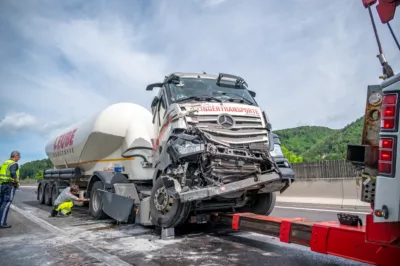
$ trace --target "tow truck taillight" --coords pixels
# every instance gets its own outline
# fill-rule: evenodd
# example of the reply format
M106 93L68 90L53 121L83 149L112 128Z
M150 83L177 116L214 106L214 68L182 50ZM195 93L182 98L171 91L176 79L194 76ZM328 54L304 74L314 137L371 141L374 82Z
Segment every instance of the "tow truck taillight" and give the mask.
M379 149L379 156L378 169L380 173L381 174L386 175L393 176L394 172L395 160L394 162L395 143L395 139L391 137L382 137L380 138Z
M397 127L397 103L398 95L396 94L387 94L383 96L382 107L381 129L381 130L386 131L392 131L396 129Z
M395 174L396 156L397 136L387 136L381 135L379 145L379 154L378 169L380 174L383 175L393 177ZM398 94L396 93L383 94L381 113L381 134L386 132L391 133L397 132L398 128L398 111L397 107L398 101Z

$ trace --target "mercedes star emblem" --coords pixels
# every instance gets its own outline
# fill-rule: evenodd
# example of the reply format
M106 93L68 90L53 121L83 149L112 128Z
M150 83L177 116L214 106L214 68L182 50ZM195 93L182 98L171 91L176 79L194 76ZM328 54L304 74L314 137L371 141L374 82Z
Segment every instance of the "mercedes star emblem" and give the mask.
M218 118L217 120L218 124L224 128L229 128L233 127L234 123L234 120L232 116L227 114L221 114Z

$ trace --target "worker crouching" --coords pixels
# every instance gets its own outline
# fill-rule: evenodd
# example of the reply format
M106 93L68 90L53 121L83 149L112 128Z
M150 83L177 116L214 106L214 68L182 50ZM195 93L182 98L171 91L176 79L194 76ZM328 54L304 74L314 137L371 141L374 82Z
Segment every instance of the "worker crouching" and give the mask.
M80 198L74 195L79 193L79 188L77 185L73 185L64 189L57 198L54 203L53 209L52 209L51 213L51 217L60 216L65 216L71 214L71 212L73 205L73 201L88 201L89 199L84 198Z

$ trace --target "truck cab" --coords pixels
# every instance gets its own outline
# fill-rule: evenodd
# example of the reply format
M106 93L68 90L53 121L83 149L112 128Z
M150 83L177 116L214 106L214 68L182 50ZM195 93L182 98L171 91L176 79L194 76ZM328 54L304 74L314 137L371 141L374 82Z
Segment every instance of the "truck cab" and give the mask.
M160 88L151 105L153 120L154 135L158 136L153 140L153 165L154 169L152 198L150 200L153 221L159 220L161 225L175 226L180 223L193 211L199 212L231 210L240 211L251 211L266 215L272 211L275 200L275 192L285 190L294 179L294 175L283 175L271 154L274 149L274 143L271 124L266 114L258 105L255 99L256 93L250 90L243 78L228 74L213 75L202 73L172 73L161 82L148 85L146 90L150 91L157 87Z

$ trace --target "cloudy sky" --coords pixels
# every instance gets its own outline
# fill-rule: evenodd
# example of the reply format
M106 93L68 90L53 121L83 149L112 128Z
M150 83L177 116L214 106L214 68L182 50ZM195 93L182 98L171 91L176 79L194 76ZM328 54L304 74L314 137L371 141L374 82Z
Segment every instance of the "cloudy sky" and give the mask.
M279 129L304 125L320 125L335 128L341 128L362 115L365 102L365 92L368 84L376 84L382 71L376 57L377 49L367 11L359 1L338 0L334 1L306 0L269 1L261 0L164 0L109 1L103 0L68 1L54 0L2 0L0 4L0 71L0 159L5 160L13 149L22 151L23 161L45 158L44 147L48 137L61 128L86 117L113 103L124 101L132 102L148 107L153 95L145 91L146 84L161 81L165 75L174 71L218 73L232 73L244 77L251 89L257 92L257 99L272 121L274 129ZM374 7L374 12L386 56L394 69L400 70L400 55L386 26L381 25ZM400 20L395 18L392 25L400 37Z

